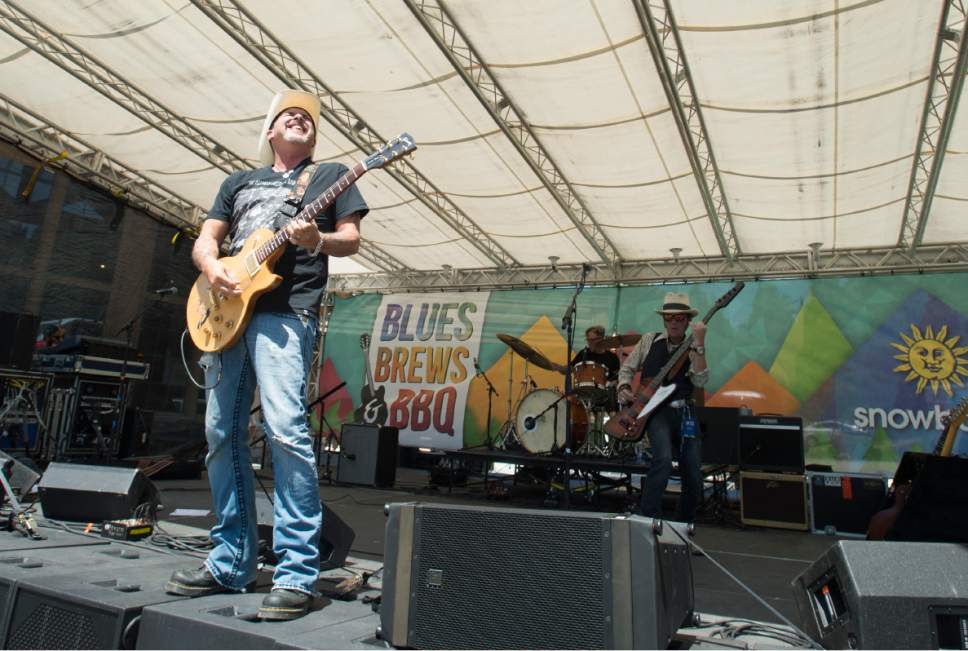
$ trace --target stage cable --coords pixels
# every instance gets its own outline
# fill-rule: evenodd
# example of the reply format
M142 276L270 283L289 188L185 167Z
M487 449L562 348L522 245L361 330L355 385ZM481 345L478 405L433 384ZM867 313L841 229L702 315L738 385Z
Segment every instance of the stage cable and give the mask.
M684 538L675 527L669 526L675 535L686 545L693 548L706 558L763 606L793 630L799 637L800 646L807 648L822 649L825 648L813 639L758 595L738 578L712 557L696 543L690 539ZM770 628L769 624L759 624L759 626ZM773 630L785 633L782 629L774 628Z
M221 382L222 374L221 351L217 357L218 364L218 373L215 382L210 386L205 386L196 382L189 367L188 361L185 354L185 339L189 332L187 328L185 328L180 338L180 352L183 366L189 379L196 388L203 390L207 390L215 388Z

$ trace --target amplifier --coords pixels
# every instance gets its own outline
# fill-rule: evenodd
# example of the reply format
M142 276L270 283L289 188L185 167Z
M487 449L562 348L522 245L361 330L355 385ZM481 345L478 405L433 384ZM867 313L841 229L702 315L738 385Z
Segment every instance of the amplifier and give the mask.
M886 478L877 475L817 472L807 472L811 518L811 528L814 533L825 533L843 536L865 537L870 519L875 513L883 508L887 487Z
M752 472L740 472L741 523L787 529L808 530L808 508L806 483L804 475Z
M346 423L342 426L340 440L340 454L337 467L337 481L341 483L358 484L379 487L391 487L395 481L397 463L399 430L395 427Z
M788 472L802 475L804 471L804 456L802 419L797 417L761 416L742 416L738 418L739 440L739 450L738 461L740 470L748 470L772 472Z
M734 407L696 407L696 416L700 431L702 435L701 460L703 464L738 466L738 429L739 409Z

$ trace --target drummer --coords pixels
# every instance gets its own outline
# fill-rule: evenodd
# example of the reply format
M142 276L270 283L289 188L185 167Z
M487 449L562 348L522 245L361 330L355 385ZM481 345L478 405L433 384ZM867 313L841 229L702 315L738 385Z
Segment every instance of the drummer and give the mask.
M570 365L573 367L586 362L596 363L606 368L606 380L611 385L617 382L619 372L621 365L619 358L615 353L607 349L604 344L605 338L605 328L601 325L593 325L586 329L585 333L586 341L586 347L576 352ZM564 374L566 370L565 365L555 364L555 369Z

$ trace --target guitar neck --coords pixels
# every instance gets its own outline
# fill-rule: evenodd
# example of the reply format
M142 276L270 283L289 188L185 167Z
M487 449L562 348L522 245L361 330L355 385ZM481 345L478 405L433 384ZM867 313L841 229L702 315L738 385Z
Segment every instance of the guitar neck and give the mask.
M369 170L361 163L357 163L314 200L308 204L291 220L255 251L258 262L261 263L268 259L280 248L286 245L289 240L288 226L297 220L312 221L332 204L340 194L356 183L358 179Z

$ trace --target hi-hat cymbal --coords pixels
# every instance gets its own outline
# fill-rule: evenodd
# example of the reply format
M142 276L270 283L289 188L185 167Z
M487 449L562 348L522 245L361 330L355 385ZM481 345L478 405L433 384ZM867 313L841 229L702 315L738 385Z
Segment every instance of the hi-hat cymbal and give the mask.
M497 333L497 338L507 345L515 352L531 363L545 370L555 370L552 364L544 355L533 348L521 339L502 333Z
M623 335L617 335L602 339L601 344L608 349L631 346L637 344L641 338L641 334L627 334Z

